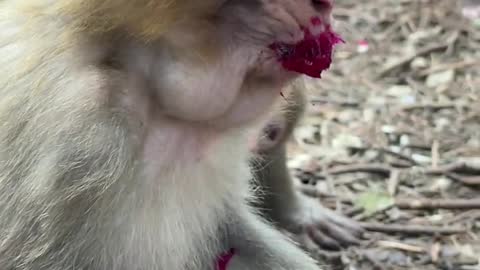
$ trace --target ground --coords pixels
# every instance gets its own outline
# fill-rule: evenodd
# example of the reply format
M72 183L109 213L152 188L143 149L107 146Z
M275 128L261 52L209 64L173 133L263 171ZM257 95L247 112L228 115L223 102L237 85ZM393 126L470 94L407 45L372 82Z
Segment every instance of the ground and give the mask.
M321 252L333 266L326 269L450 269L454 270L480 269L480 16L480 0L396 0L336 0L337 32L341 33L346 42L337 48L333 65L321 80L306 80L310 100L308 112L302 124L295 130L295 137L289 145L289 166L296 178L303 183L310 196L316 196L325 205L359 221L368 232L362 245L338 252Z

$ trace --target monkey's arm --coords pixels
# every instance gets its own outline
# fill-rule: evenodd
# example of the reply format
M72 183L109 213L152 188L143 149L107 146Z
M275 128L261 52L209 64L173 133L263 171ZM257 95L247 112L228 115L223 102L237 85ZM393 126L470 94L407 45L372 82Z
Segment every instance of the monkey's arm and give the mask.
M260 159L254 163L254 168L257 178L256 180L260 187L262 195L262 198L260 207L265 214L275 222L284 228L288 225L291 213L297 210L298 200L297 194L294 190L293 182L291 181L288 170L286 166L286 148L284 144L282 144L275 147L272 151L262 155Z
M295 188L292 180L286 165L286 147L284 143L262 156L262 161L257 164L256 172L257 180L264 195L263 199L259 208L275 223L281 228L300 236L306 232L312 241L306 240L309 238L302 238L303 243L307 249L314 248L314 244L327 248L337 249L341 246L346 246L358 243L358 237L362 231L361 227L354 221L342 216L327 208L323 207L319 201L305 196Z

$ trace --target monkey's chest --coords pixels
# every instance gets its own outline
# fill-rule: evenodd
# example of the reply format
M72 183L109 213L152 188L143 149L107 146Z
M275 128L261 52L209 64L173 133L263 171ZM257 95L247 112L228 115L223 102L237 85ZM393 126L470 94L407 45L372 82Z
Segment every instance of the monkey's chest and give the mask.
M216 261L224 252L228 252L230 247L223 242L225 238L222 230L228 222L229 209L235 209L245 202L245 197L249 195L248 182L250 172L247 162L235 157L230 148L217 147L216 155L197 162L188 162L181 159L167 166L152 160L145 164L145 168L137 181L139 190L132 198L131 205L137 205L135 211L129 211L133 225L125 235L131 243L137 243L133 246L144 248L145 254L151 254L163 267L159 269L202 269L225 270L231 257L227 253L218 262L218 269L214 269Z
M227 222L227 216L226 197L230 197L228 204L237 201L237 195L222 193L219 187L215 187L215 179L210 179L213 186L209 185L201 179L181 179L177 177L164 182L162 186L150 187L150 193L140 201L138 197L135 203L140 206L132 212L128 229L121 235L129 254L134 254L143 261L153 265L160 265L160 269L199 269L226 270L230 259L228 254L224 254L222 258L218 257L230 249L224 242L224 233L222 229ZM218 260L218 269L214 267ZM229 179L223 179L226 183Z

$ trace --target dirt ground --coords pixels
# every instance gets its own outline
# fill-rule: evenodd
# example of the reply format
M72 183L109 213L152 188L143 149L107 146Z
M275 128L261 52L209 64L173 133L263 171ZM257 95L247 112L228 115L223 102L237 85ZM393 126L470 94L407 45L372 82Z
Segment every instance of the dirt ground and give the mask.
M341 33L346 42L337 48L333 66L321 80L307 80L310 102L308 113L289 146L289 166L298 180L315 188L316 194L323 204L361 222L368 233L362 245L338 252L326 252L322 254L333 266L327 269L361 270L366 269L450 269L455 270L480 269L480 0L431 0L336 0L337 32Z

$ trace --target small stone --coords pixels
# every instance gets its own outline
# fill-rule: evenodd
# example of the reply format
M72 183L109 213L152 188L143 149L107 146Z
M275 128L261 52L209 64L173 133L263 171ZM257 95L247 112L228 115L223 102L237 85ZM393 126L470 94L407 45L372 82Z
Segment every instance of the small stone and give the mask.
M391 96L392 97L401 98L405 96L411 96L413 92L413 90L410 86L406 85L393 85L386 91L387 95Z
M455 71L452 69L444 71L435 73L434 73L428 76L426 81L426 85L429 87L433 88L451 83L454 79L455 75Z
M422 164L426 164L431 163L431 157L423 155L417 154L412 154L412 159L418 163Z
M410 140L410 136L406 135L402 135L400 138L400 145L402 146L406 146L410 145L411 141Z
M442 177L434 180L430 187L428 189L433 192L437 192L444 191L448 190L451 186L452 182L450 179L443 177Z
M423 57L417 57L412 61L411 66L412 69L417 70L424 69L428 67L428 60Z
M396 128L394 126L384 125L381 129L383 133L390 134L394 133L396 132Z
M347 134L341 134L337 136L332 140L332 146L335 148L349 148L351 147L360 148L364 145L362 141L359 137Z

